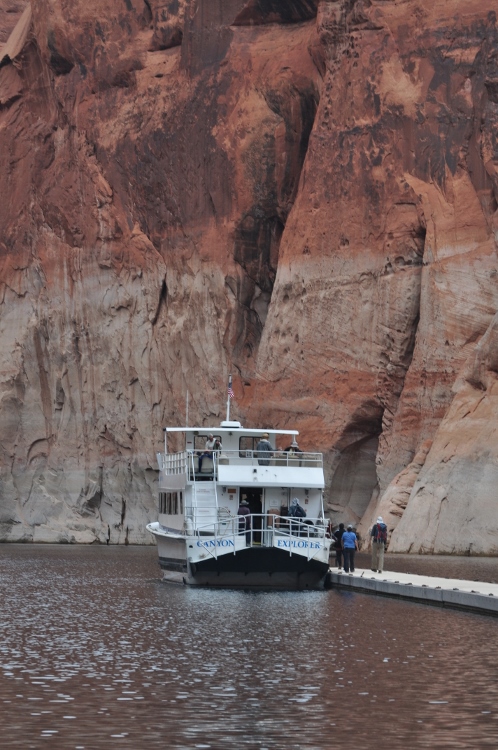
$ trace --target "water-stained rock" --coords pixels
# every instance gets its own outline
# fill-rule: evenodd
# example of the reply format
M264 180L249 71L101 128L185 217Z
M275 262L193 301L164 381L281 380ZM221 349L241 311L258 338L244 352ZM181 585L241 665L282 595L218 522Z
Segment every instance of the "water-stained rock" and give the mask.
M497 308L497 111L496 16L478 0L400 3L363 0L272 2L265 0L110 0L104 14L97 0L36 0L13 3L15 26L7 17L7 0L0 0L0 366L1 535L7 539L143 542L145 522L155 516L155 459L165 423L182 423L189 392L189 421L208 423L223 417L227 373L234 374L233 412L244 424L300 428L302 448L324 450L328 483L326 498L333 520L369 521L379 510L392 516L392 550L469 551L469 526L474 525L471 552L496 552L491 536L481 532L490 504L495 455L483 445L493 438L494 318ZM472 485L472 514L463 509Z

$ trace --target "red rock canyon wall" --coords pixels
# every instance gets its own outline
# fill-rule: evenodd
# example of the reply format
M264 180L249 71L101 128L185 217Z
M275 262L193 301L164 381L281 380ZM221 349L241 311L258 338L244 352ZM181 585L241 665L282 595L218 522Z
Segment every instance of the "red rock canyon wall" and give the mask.
M145 523L155 516L155 452L161 448L163 424L184 422L186 390L190 393L189 422L210 423L224 417L227 373L234 372L233 415L245 424L300 428L302 447L323 450L326 458L331 518L359 523L362 534L380 511L389 522L392 550L497 554L498 413L498 259L496 250L498 82L496 14L481 0L221 0L109 0L105 7L96 0L0 0L0 538L10 540L146 542Z

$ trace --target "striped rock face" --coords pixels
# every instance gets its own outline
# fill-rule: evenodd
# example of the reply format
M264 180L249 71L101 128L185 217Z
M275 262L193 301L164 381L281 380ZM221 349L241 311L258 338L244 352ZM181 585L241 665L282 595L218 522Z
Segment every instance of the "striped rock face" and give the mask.
M473 551L496 552L482 525L491 512L489 489L496 485L498 449L493 431L497 351L494 316L498 308L498 266L495 237L498 83L496 18L481 0L416 0L409 2L299 0L283 3L272 0L108 0L0 0L0 539L145 541L145 523L155 515L155 452L160 449L163 425L183 423L188 388L190 422L215 423L224 416L227 374L233 372L232 417L248 425L299 428L301 448L324 451L328 475L327 501L333 520L368 524L380 512L389 520L393 549L468 552L470 526L474 523Z

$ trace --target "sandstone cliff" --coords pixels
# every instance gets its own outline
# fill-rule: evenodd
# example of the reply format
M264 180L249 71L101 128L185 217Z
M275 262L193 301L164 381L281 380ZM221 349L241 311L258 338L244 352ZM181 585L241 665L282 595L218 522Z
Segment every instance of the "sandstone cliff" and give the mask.
M174 0L109 0L105 8L95 0L0 0L0 504L0 535L4 539L146 542L145 522L154 516L155 452L161 448L162 425L184 421L186 390L190 392L190 421L211 422L223 416L227 372L233 370L237 415L245 423L299 428L302 446L324 450L330 487L327 497L333 519L369 523L380 509L399 509L390 515L393 550L496 553L498 518L492 491L498 480L496 421L498 262L496 250L498 81L496 16L479 0L291 0Z

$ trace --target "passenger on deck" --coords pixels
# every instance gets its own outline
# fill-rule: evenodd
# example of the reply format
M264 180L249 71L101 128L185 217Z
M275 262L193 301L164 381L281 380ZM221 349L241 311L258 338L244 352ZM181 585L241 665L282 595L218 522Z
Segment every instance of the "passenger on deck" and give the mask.
M273 447L269 441L269 437L268 433L264 433L261 439L256 446L258 462L259 465L267 466L270 464L270 460L273 454Z
M303 453L303 452L299 447L297 441L294 439L291 444L291 445L284 449L284 452L291 454L296 453Z
M199 457L199 466L198 471L201 472L203 459L206 457L212 459L213 455L213 451L215 448L215 440L213 435L209 433L208 438L205 444L205 449L203 453Z
M289 510L289 516L296 518L306 518L306 511L302 507L299 502L298 498L294 497L290 505Z
M306 518L306 512L304 508L300 505L298 498L294 497L290 505L289 510L289 516L294 519L298 520L300 523L291 523L291 530L293 534L300 534L304 528L301 523L304 523L303 519Z
M250 542L251 517L251 513L247 499L242 499L240 503L237 513L239 517L239 533L246 531L246 541Z

